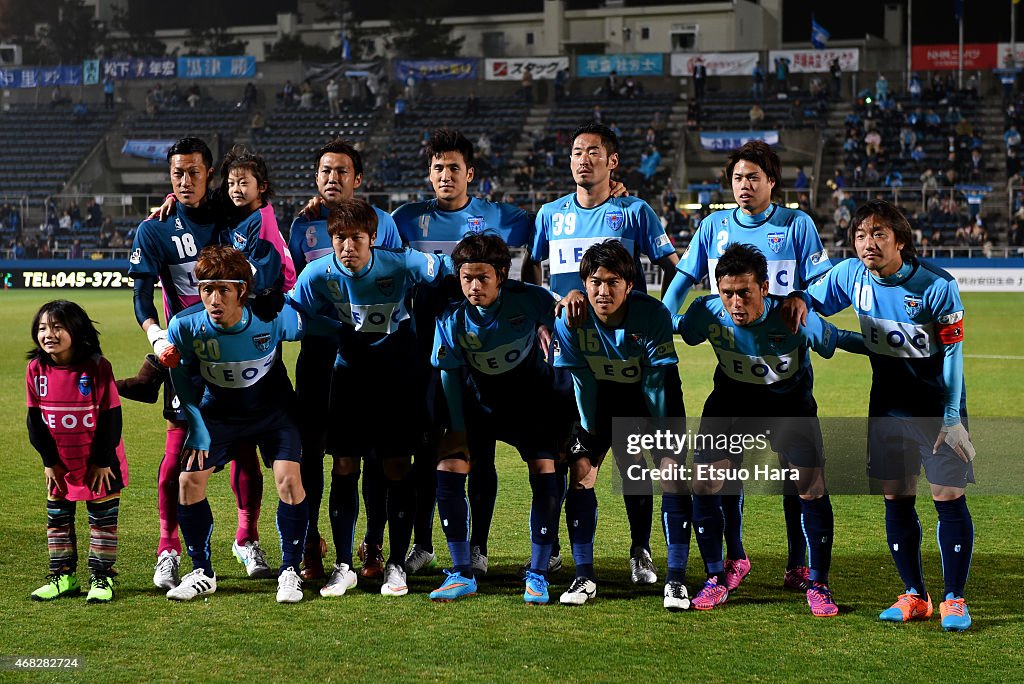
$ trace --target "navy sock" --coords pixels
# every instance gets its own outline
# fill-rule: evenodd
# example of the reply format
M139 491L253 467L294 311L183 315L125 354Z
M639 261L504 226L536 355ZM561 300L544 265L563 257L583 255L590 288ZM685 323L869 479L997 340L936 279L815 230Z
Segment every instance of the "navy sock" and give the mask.
M471 576L471 547L469 539L470 519L470 507L465 491L467 479L467 474L437 470L436 474L437 484L437 509L452 559L453 571L461 573L465 576Z
M188 506L179 502L177 512L179 528L184 539L187 551L192 561L194 569L202 569L209 578L214 576L210 554L210 539L212 535L214 522L208 499L204 499Z
M324 456L321 450L318 455L315 451L311 451L307 441L318 442L320 440L304 440L303 447L303 458L300 464L301 479L306 496L308 519L306 542L309 546L315 548L315 553L319 553L319 546L320 534L318 524L325 483L324 478Z
M361 488L366 521L366 529L364 537L364 541L368 544L382 545L387 521L387 494L386 479L383 473L381 459L367 459L364 464Z
M650 540L652 528L653 506L653 495L649 493L637 494L630 493L623 496L629 526L631 542L630 555L635 555L641 548L650 551ZM645 479L638 483L630 483L630 487L637 486L650 490L651 486L651 480Z
M415 498L415 508L410 510L410 515L414 515L413 524L415 543L422 548L428 551L433 551L433 533L436 498L436 451L437 445L435 441L423 446L416 452L412 469L413 487Z
M468 479L468 498L471 509L472 531L470 542L472 546L480 546L482 555L487 555L487 544L498 491L498 477L493 458L489 459L474 460L473 467Z
M565 504L566 519L570 543L575 564L577 577L594 578L593 552L598 510L596 494L593 489L579 489L571 488L567 494Z
M783 494L783 507L788 548L787 571L807 564L807 544L801 524L801 518L803 509L799 495L795 494Z
M668 569L667 581L684 582L688 559L691 530L690 525L692 514L692 501L690 495L666 494L662 495L662 519L667 548Z
M746 555L742 540L743 524L744 495L742 491L737 495L721 495L724 524L724 534L726 557L733 560L740 560L746 558Z
M809 550L809 576L812 581L828 584L832 552L834 529L834 520L833 511L829 495L827 493L820 498L813 500L800 499L802 510L802 524L807 546Z
M699 549L705 564L708 575L724 575L724 565L722 545L722 538L724 523L720 495L694 495L693 500L693 526ZM724 582L724 576L719 580Z
M962 598L969 571L973 552L974 538L974 528L972 518L964 495L953 501L933 501L938 514L937 538L942 562L945 596L952 594L952 598Z
M546 576L548 563L551 556L558 522L558 514L562 493L559 489L559 477L557 473L548 473L544 474L531 474L529 478L532 494L530 518L531 538L531 571Z
M568 466L561 463L556 463L557 486L559 494L559 499L553 522L554 532L552 554L556 555L560 554L561 547L559 535L560 523L568 487L569 480L568 475Z
M404 569L404 562L408 552L412 534L416 509L416 489L411 481L412 473L398 480L387 480L387 490L386 494L387 508L387 520L389 528L389 557L387 562L398 565Z
M355 529L359 511L359 498L358 483L359 475L357 474L333 475L329 499L329 516L336 552L336 563L345 563L351 568L353 564L353 550Z
M923 596L925 591L920 551L922 533L915 506L916 496L896 499L885 499L886 514L885 518L887 542L898 572L907 590L913 589Z
M296 504L288 504L283 501L279 500L276 519L278 531L281 539L282 561L280 571L291 568L297 572L301 563L308 520L308 513L305 498Z

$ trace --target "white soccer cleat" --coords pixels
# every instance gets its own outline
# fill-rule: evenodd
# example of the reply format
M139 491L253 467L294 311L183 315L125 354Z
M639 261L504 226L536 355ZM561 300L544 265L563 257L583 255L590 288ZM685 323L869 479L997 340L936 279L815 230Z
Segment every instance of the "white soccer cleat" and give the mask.
M473 546L471 550L471 566L475 575L486 575L488 570L488 556L481 554L481 546Z
M690 607L690 600L685 585L681 582L670 581L665 584L664 591L664 608L670 611L677 611L688 610Z
M405 567L408 575L412 575L416 574L425 568L435 567L435 561L436 557L435 553L427 550L418 545L414 545L408 554L405 560Z
M406 572L401 566L391 563L387 563L385 570L385 575L384 582L381 587L381 594L387 596L403 596L408 593L407 578Z
M560 597L560 603L563 605L583 605L589 600L596 598L597 592L597 585L593 580L583 577L576 577L568 589Z
M352 571L349 565L344 563L334 564L333 569L325 586L320 589L320 595L323 597L332 597L343 596L349 588L354 588L357 584L357 577L356 573Z
M247 542L243 545L239 545L236 541L232 541L232 552L239 563L243 565L249 577L263 579L272 578L274 573L267 563L264 552L258 541Z
M630 562L631 580L634 585L649 585L657 583L657 573L649 551L645 549L640 549L635 555L630 558Z
M297 603L303 601L302 581L297 572L294 568L290 567L282 571L278 578L278 588L276 599L278 603Z
M173 589L179 585L180 581L179 576L180 556L175 550L165 550L159 554L153 578L154 585L158 588L167 591Z
M214 593L217 589L216 576L211 577L206 575L202 569L197 569L182 577L180 584L167 592L166 597L171 600L180 601L189 601L201 596L206 596Z

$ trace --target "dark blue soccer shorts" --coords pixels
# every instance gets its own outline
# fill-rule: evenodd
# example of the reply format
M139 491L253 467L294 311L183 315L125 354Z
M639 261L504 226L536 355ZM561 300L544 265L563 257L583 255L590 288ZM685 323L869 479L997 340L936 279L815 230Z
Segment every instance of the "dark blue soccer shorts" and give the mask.
M301 462L301 437L295 421L287 412L282 410L244 422L235 420L223 420L203 418L211 437L211 445L208 456L202 469L194 465L186 470L192 471L207 470L212 468L218 471L239 455L239 446L243 443L256 443L265 466L269 468L278 460Z
M942 426L942 418L913 418L871 417L868 426L868 449L867 472L869 478L880 480L913 481L919 476L923 465L927 480L934 485L964 488L967 484L975 482L972 464L963 462L949 446L942 444L936 454L932 453L934 442Z

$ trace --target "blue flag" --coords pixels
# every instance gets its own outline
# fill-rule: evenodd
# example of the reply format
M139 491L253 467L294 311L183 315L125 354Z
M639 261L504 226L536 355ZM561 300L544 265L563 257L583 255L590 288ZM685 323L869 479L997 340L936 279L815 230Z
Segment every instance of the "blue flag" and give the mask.
M964 0L954 0L954 16L957 23L961 22L963 18L964 12Z
M830 37L830 33L816 21L812 15L811 26L811 33L810 40L814 48L819 49L824 49Z
M342 38L341 53L341 59L346 62L351 60L351 45L347 34L343 34Z

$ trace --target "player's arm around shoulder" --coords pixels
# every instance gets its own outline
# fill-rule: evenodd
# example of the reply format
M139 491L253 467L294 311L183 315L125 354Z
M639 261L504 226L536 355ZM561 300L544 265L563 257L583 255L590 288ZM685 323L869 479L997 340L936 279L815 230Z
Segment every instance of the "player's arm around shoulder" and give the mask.
M673 314L672 318L674 331L679 334L685 343L690 346L696 346L708 339L708 325L710 314L709 304L719 298L714 295L705 295L694 300L687 309L684 315Z
M414 282L437 286L446 276L454 276L455 270L450 256L443 254L438 254L423 252L407 246L404 250L406 269Z

